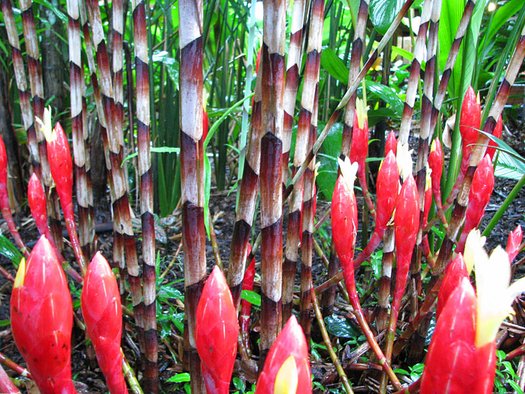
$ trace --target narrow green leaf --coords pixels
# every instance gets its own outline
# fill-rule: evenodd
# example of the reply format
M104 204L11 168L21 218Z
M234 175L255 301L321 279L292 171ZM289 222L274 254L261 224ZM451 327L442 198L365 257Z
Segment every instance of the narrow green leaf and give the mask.
M349 71L343 61L339 58L334 50L330 48L327 48L322 50L321 57L321 67L325 70L334 78L340 82L345 86L348 84Z
M370 19L375 29L381 34L385 34L392 23L394 19L401 9L403 2L402 0L370 0L369 11Z
M185 372L181 373L178 373L167 379L166 382L171 383L182 383L189 382L191 381L191 377L189 373Z
M3 235L0 235L0 254L7 258L17 267L20 261L23 256L22 254L10 240Z
M258 307L262 306L261 305L261 296L257 293L253 291L249 290L242 290L241 293L241 298Z

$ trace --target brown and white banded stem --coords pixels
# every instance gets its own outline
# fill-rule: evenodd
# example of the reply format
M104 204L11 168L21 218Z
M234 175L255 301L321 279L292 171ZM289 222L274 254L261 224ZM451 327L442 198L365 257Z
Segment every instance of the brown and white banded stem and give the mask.
M394 238L394 231L393 226L389 225L386 230L383 239L384 244L383 249L382 268L378 294L378 312L376 320L377 330L380 332L387 329L388 325L388 312L390 303L389 300L391 287L391 283L394 259L394 249L395 245Z
M235 221L231 245L227 279L235 306L239 305L249 244L255 209L260 169L260 157L262 126L261 109L261 91L262 63L258 71L253 101L249 139L247 146L247 151L242 178L240 184L240 189Z
M27 136L31 163L36 174L41 180L41 165L37 139L34 124L33 112L30 100L30 93L28 89L24 62L22 58L22 54L18 35L12 9L12 5L10 0L1 0L1 8L9 43L11 47L15 78L18 90L21 110L22 120Z
M202 31L203 9L202 0L181 0L179 4L179 14L180 26L179 31L180 53L180 129L182 197L184 266L185 278L185 309L187 328L185 332L185 360L188 364L192 379L191 383L193 392L205 392L200 368L200 360L196 350L195 334L195 314L206 276L206 268L204 216L204 174L202 145L203 137L203 99L202 95L203 81L203 42Z
M324 14L324 0L313 0L312 3L306 53L306 60L299 118L294 155L293 174L302 165L306 158L309 148L313 143L309 144L310 132L312 125L312 117L314 112L316 88L319 80L320 56L322 48L322 34ZM283 310L282 322L286 322L291 315L296 268L297 267L300 235L303 229L300 227L302 211L304 188L304 177L300 177L294 184L289 204L287 238L285 256L283 267L283 292L282 296Z
M142 288L136 246L136 242L131 220L132 216L127 187L128 185L124 170L122 166L123 154L123 135L117 133L114 116L116 112L113 94L113 85L109 60L98 2L91 0L87 2L88 15L92 33L92 43L96 53L96 62L98 67L100 78L97 82L100 92L100 104L102 108L103 118L106 128L106 133L103 137L105 149L106 166L109 172L109 178L110 194L113 208L114 222L114 235L117 253L121 253L122 247L125 252L125 257L114 253L114 260L117 258L125 260L131 293L135 319L139 333L139 340L143 343L143 311ZM86 42L91 37L86 35L86 29L84 29Z
M282 219L282 160L283 102L285 69L284 54L286 4L285 0L264 0L262 67L262 102L262 126L265 133L261 140L260 184L261 198L261 231L262 235L261 252L262 265L261 270L262 309L261 314L261 363L264 363L265 356L276 338L281 328L282 310Z
M433 2L435 0L424 0L419 27L414 50L414 57L411 64L409 77L407 87L406 96L399 133L399 141L403 144L407 144L410 131L413 112L417 92L418 84L420 77L421 65L423 61L426 40Z
M35 23L31 0L20 0L20 8L22 15L22 21L26 50L27 61L29 73L30 89L32 98L33 114L35 118L43 119L45 101L41 62ZM46 143L39 122L35 122L36 138L38 143L38 147L41 165L41 178L46 190L50 196L48 200L48 209L51 232L57 247L61 250L63 244L60 220L60 207L56 191L53 187L54 183L51 175L47 158Z
M79 223L79 234L80 244L85 255L89 261L94 249L94 233L93 199L89 177L89 156L86 151L88 134L84 127L84 114L83 110L86 105L84 94L85 89L83 68L81 56L80 3L76 0L68 0L67 9L69 17L68 26L68 36L70 71L70 92L73 146L75 186L78 207Z
M290 148L292 136L292 130L294 117L297 92L299 84L299 73L301 69L303 40L304 35L307 4L307 0L294 0L292 15L290 39L286 70L286 81L284 95L283 146L282 169L283 191L286 186L288 178L288 169Z
M312 298L311 300L313 284L312 272L313 252L313 234L315 230L314 220L316 211L316 204L315 169L316 165L314 157L304 175L304 193L302 229L301 250L301 274L300 289L301 293L300 314L300 323L307 339L307 343L309 343L311 332L311 324L313 315ZM318 125L317 121L318 115L318 90L316 85L315 90L314 105L308 139L308 148L310 150L316 138ZM314 0L313 8L317 3L322 3L324 9L324 0ZM312 12L316 12L314 8ZM321 19L323 14L321 11Z
M156 310L155 235L153 207L153 173L151 163L150 140L150 98L149 61L146 18L146 9L144 0L139 0L132 3L134 35L135 61L136 75L137 119L138 173L140 180L140 208L142 227L143 286L144 304L144 327L146 363L145 370L145 387L147 392L156 393L159 385L157 364L158 356L158 342L157 333Z
M354 81L359 73L365 40L366 27L368 16L369 0L361 0L359 6L356 27L354 33L354 38L352 46L349 75L349 80L351 84ZM345 156L349 156L355 115L357 95L355 91L349 98L345 108L343 132L342 143L342 154Z

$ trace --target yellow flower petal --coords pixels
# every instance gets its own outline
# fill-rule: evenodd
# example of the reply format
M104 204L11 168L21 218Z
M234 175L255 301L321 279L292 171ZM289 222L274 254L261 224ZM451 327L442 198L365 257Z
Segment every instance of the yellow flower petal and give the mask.
M297 390L298 384L298 372L295 360L293 356L289 356L282 365L276 375L274 386L274 394L295 394Z
M367 113L367 107L365 104L364 100L357 98L356 101L356 110L358 122L358 126L361 130L364 126L364 122L368 120Z
M25 258L22 258L19 264L13 287L16 288L22 287L24 284L25 277L26 271L26 262Z

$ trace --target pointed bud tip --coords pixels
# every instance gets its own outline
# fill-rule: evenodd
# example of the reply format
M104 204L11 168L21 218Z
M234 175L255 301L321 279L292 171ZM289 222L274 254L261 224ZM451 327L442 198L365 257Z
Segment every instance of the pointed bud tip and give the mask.
M13 287L16 289L21 287L24 285L26 270L26 262L25 258L22 258L19 264Z

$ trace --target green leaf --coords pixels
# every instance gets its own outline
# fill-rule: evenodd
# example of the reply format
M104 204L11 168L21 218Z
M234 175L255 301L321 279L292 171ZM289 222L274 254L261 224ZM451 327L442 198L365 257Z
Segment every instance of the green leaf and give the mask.
M243 299L256 306L259 307L261 306L261 296L257 293L253 291L249 290L242 290L241 293L241 299Z
M21 253L11 241L3 235L0 235L0 254L7 258L17 267L20 261L23 256Z
M338 56L334 50L330 48L327 48L322 50L321 57L321 67L325 70L334 78L340 82L345 86L348 84L349 71L344 63Z
M392 46L392 61L395 57L399 56L409 61L411 63L414 58L414 54L411 52L400 47L396 46Z
M178 373L166 380L166 382L171 383L181 383L190 382L191 380L191 376L189 373L185 372L181 373Z
M439 44L438 63L440 71L442 72L444 68L451 48L464 8L464 2L456 0L443 0L442 5L438 36L439 40ZM462 57L463 44L460 48L454 69L450 79L448 90L452 97L457 97L459 93L459 82L461 77L462 61L463 55Z
M507 24L508 20L518 12L523 5L523 0L510 0L495 11L491 24L487 33L485 37L486 42L491 42L493 38L500 29L502 27Z
M366 85L367 89L371 96L383 101L390 106L396 115L396 119L401 119L404 104L402 100L398 96L396 91L392 88L383 84L371 81L367 81Z
M340 123L336 123L332 128L320 149L320 153L317 155L317 159L320 164L318 170L318 175L316 178L317 187L319 191L327 200L331 200L337 177L337 172L338 168L337 159L341 150L343 125Z
M169 77L173 84L176 90L178 90L179 80L179 63L174 58L170 57L168 52L164 51L155 51L152 56L152 63L160 63L164 65Z
M508 179L519 180L525 175L525 159L504 141L503 140L485 132L481 131L484 134L498 145L496 148L499 153L495 171L495 176Z
M182 292L177 289L167 285L163 285L160 289L158 293L158 297L162 302L162 300L166 301L170 299L177 299L182 301L184 300L184 296Z
M151 153L172 153L179 154L180 152L180 148L178 147L173 147L164 146L160 147L151 147L150 150ZM123 161L122 162L122 166L123 166L125 162L134 158L138 156L138 152L134 152L125 157Z
M385 34L388 29L401 9L403 2L402 0L371 0L370 2L369 9L370 19L375 29L381 34Z
M333 314L324 318L327 330L331 335L341 338L350 338L357 337L358 335L357 331L351 326L348 320L341 316Z
M10 320L8 319L2 319L4 320L0 320L0 328L7 327L10 325Z

